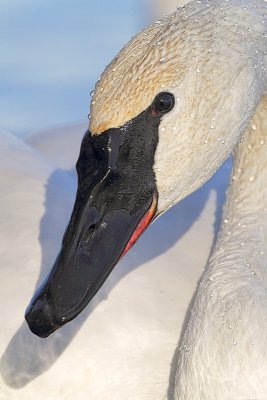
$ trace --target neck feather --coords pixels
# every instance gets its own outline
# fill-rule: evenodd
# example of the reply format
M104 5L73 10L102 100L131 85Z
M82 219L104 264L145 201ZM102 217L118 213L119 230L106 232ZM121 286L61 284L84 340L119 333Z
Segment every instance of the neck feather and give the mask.
M265 398L267 391L267 289L267 184L267 96L264 96L244 137L235 150L234 157L234 165L219 237L199 286L188 324L182 343L176 378L175 399L179 400L212 399L222 400L233 398Z
M224 268L225 263L227 263L227 256L231 254L231 264L234 259L240 261L241 256L246 262L244 269L247 270L248 265L255 268L263 267L263 270L258 272L264 275L267 267L267 262L262 265L258 262L262 255L265 261L266 240L267 236L267 129L267 96L264 96L259 105L255 115L243 138L234 151L234 165L226 203L224 211L222 227L210 264L215 274L218 269ZM240 282L240 277L238 272L237 281ZM256 262L252 261L256 258Z

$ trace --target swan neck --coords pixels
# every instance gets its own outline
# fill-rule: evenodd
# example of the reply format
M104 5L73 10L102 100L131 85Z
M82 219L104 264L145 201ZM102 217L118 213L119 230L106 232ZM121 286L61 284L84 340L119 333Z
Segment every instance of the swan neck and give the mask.
M267 157L267 97L265 94L258 106L254 117L248 127L244 136L234 151L234 163L232 172L222 219L222 224L218 240L208 266L208 274L213 275L215 280L220 280L220 273L218 276L218 271L225 272L232 281L231 287L234 287L234 280L239 284L249 283L249 281L240 279L241 272L247 276L258 273L267 283L267 273L264 262L267 252Z
M203 399L264 398L267 392L267 373L266 369L267 345L266 295L267 273L266 263L267 245L267 106L267 96L264 96L257 108L256 113L242 140L237 146L234 153L234 164L223 215L222 225L217 242L200 282L187 327L181 345L176 377L175 400L196 399L195 394L200 390Z
M244 230L252 231L258 228L258 232L266 232L267 228L267 153L267 94L262 99L258 106L254 116L246 131L244 136L234 150L234 163L229 186L227 199L224 212L224 217L222 229L222 235L228 230L230 225L232 225L232 230L236 232L236 236L240 237L240 227L242 226ZM251 232L251 236L253 237L253 232ZM229 223L228 227L224 226Z

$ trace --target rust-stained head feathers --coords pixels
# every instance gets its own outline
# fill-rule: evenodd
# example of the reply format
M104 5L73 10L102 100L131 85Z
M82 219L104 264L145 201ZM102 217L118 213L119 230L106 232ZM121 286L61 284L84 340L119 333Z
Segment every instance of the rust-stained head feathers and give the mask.
M231 0L223 2L219 0L193 1L162 20L156 22L132 39L105 70L97 85L91 106L90 132L94 135L100 134L111 128L117 128L123 126L149 107L159 92L171 92L175 99L175 105L172 111L161 118L159 129L159 138L154 161L154 168L159 196L158 201L158 210L162 211L198 188L202 183L207 181L236 145L253 114L266 85L264 53L266 55L266 7L264 2L255 0L255 4L244 8L242 0Z
M97 84L91 105L91 110L90 129L93 134L99 134L110 128L120 127L143 111L151 104L157 93L169 87L180 79L184 72L183 62L179 59L177 47L182 40L177 34L177 30L172 22L175 17L175 13L162 21L158 21L136 36L123 48L115 59L108 65Z

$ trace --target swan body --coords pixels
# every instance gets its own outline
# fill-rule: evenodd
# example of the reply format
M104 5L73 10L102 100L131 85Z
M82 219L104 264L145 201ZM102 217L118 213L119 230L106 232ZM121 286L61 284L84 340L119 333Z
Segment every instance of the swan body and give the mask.
M125 254L137 238L153 219L194 191L207 181L235 148L235 166L224 214L224 222L215 248L199 286L182 344L177 370L174 394L175 400L216 399L263 397L267 394L266 337L267 318L266 269L265 255L266 249L266 150L265 146L266 110L266 2L262 0L249 1L235 0L205 0L192 2L164 19L153 24L130 41L106 69L97 84L91 105L91 116L89 129L84 138L78 163L79 187L71 221L63 241L61 252L55 263L53 270L28 307L26 318L31 330L39 336L45 337L76 316L92 298L120 256ZM121 221L114 242L110 243L108 232L113 232L111 216L114 222ZM123 250L119 236L127 221L128 236ZM99 263L99 242L104 237L109 249L103 245L104 257ZM83 267L86 275L81 275L76 269L77 263ZM138 224L135 230L132 221L133 215L138 217ZM111 248L117 240L121 247Z

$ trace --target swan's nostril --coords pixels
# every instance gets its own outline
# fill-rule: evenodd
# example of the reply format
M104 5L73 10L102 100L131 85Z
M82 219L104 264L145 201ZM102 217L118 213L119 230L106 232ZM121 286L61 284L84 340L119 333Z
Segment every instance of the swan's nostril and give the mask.
M100 224L101 223L92 223L83 235L83 236L80 242L81 248L83 248L87 246L91 239L93 234Z
M52 333L62 325L56 319L54 315L53 309L45 293L32 304L30 305L26 311L25 318L28 324L31 331L38 336L44 338L48 336Z

